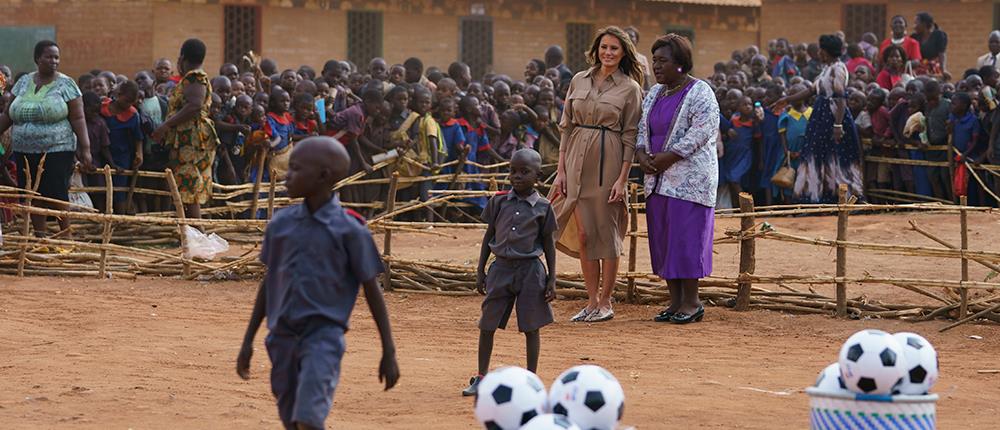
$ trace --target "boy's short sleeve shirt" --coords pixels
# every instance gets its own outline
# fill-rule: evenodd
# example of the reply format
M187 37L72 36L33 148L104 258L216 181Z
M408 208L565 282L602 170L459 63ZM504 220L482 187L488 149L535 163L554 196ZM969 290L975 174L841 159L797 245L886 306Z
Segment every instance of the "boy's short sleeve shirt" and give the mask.
M268 267L265 279L266 311L269 330L296 330L312 318L323 318L346 329L362 282L372 280L383 271L382 261L369 231L361 219L345 210L336 197L314 213L310 214L304 203L278 212L268 226L259 259Z
M494 226L495 234L489 245L493 254L500 258L513 259L527 259L540 257L544 253L542 238L553 233L556 228L555 218L550 202L535 191L527 197L523 198L511 191L499 193L489 200L483 213L484 221Z

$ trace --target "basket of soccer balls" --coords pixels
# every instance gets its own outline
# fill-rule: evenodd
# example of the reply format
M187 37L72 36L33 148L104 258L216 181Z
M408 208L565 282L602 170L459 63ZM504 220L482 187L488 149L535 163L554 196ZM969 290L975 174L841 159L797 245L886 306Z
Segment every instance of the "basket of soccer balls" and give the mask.
M814 386L805 390L810 397L811 415L811 430L863 429L936 429L935 407L938 395L928 393L938 378L938 364L937 353L929 342L918 334L906 332L891 334L877 330L863 330L852 335L842 346L837 363L830 364L820 373Z
M624 392L616 378L605 369L594 365L581 365L566 370L552 383L551 390L547 393L541 380L533 373L520 367L503 367L487 374L480 382L475 400L475 417L487 430L615 430L624 412Z

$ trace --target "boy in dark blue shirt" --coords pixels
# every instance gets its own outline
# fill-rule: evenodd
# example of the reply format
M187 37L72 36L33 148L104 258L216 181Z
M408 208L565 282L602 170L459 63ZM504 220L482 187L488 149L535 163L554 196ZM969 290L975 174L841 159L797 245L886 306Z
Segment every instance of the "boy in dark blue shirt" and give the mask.
M237 373L248 380L254 337L265 315L270 332L265 342L272 363L271 380L272 391L277 400L280 418L286 428L322 428L332 405L334 391L339 378L340 362L345 350L344 335L348 328L348 321L361 285L381 338L383 353L379 367L379 378L388 390L396 384L399 374L386 306L376 279L383 266L371 235L360 216L342 207L331 190L336 182L347 175L349 160L346 150L337 140L327 137L309 137L299 142L292 150L286 182L289 197L304 197L304 202L275 214L266 231L260 259L269 268L259 290L244 340L237 361Z
M533 149L522 149L515 152L511 158L509 179L514 191L500 192L491 198L483 212L483 218L488 225L482 244L477 274L477 292L485 295L479 327L478 373L470 382L470 386L463 391L463 396L476 395L482 376L488 372L496 328L503 329L516 305L518 329L526 335L527 370L536 372L540 347L539 329L553 322L553 314L549 304L555 297L555 243L553 235L556 228L556 220L549 201L541 196L534 187L540 176L542 157ZM491 252L497 257L487 275L485 266ZM539 259L544 254L548 273Z

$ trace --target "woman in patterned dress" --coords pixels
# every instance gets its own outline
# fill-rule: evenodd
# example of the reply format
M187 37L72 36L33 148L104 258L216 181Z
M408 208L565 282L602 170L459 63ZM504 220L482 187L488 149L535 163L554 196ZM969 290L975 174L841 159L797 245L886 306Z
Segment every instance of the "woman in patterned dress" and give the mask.
M172 169L187 217L201 218L200 207L208 201L212 190L212 167L217 146L219 142L213 123L210 119L211 96L212 92L208 77L202 66L206 51L205 43L197 39L189 39L182 45L177 65L182 77L173 91L168 104L168 117L161 126L154 131L153 136L154 140L161 141L170 149L168 167Z
M674 33L657 38L651 48L653 73L657 83L644 99L636 144L637 159L645 175L646 215L652 271L666 281L670 292L670 305L655 317L653 321L683 324L700 321L705 313L698 292L699 280L711 274L715 206L718 181L718 160L715 143L719 133L720 112L714 92L708 83L694 78L689 74L693 67L691 43L688 39Z
M861 153L859 139L850 110L846 106L846 90L849 77L846 65L838 59L844 43L835 35L825 35L820 37L820 58L823 64L823 70L817 78L813 87L785 97L774 103L773 107L781 107L789 103L807 99L815 92L817 96L806 132L805 142L802 148L793 191L797 200L806 203L838 203L838 185L847 184L849 193L863 199L862 177L860 169Z

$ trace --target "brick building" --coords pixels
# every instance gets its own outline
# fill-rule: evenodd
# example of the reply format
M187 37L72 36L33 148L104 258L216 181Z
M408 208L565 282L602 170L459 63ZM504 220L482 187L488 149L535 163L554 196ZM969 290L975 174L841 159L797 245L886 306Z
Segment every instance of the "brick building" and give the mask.
M948 63L950 71L958 76L966 69L975 66L977 57L987 52L987 38L990 31L1000 27L1000 2L993 0L762 0L760 19L761 39L765 44L767 40L783 36L794 42L816 41L819 35L844 30L849 41L856 42L864 32L873 32L881 40L890 35L889 23L891 16L900 15L906 17L911 33L915 16L919 12L928 12L949 36Z
M251 48L276 61L282 69L307 64L318 67L327 59L349 59L363 65L373 56L384 56L391 65L415 55L429 65L444 67L458 58L470 64L476 72L491 70L520 77L529 58L541 58L546 47L556 43L566 48L569 65L579 67L594 31L603 25L634 25L641 31L641 49L644 54L655 36L671 30L694 37L697 75L708 75L714 62L728 57L731 50L758 41L760 0L393 0L362 1L330 0L0 0L0 61L22 71L31 68L31 48L37 39L54 37L62 47L63 71L74 76L94 68L130 73L151 66L156 57L176 58L182 40L198 36L209 46L206 68L213 72L222 63Z

